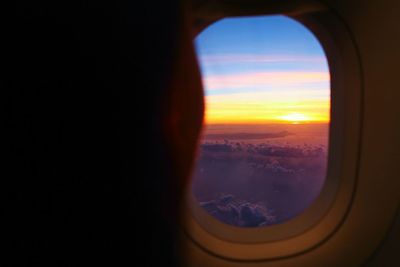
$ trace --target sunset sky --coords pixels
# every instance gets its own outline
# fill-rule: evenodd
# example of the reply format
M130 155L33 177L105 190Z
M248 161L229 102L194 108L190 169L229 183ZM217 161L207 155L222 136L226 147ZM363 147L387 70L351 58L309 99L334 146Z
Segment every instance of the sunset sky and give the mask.
M224 19L210 26L197 37L195 43L201 69L206 98L206 123L281 123L328 122L330 106L330 77L326 58L320 44L310 31L299 23L289 18L281 16Z

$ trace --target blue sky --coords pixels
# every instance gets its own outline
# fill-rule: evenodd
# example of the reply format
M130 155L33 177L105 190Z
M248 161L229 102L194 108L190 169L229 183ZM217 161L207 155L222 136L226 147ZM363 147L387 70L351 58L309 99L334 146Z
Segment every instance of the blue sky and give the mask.
M329 116L330 88L330 80L329 71L324 51L316 38L305 26L290 18L283 16L260 16L256 17L230 18L221 20L209 26L195 40L195 46L201 69L206 98L206 118L218 121L226 119L230 121L236 117L246 121L246 115L249 120L277 119L285 114L301 114L305 118L312 120L327 120ZM310 112L313 104L320 114ZM312 102L304 109L295 109ZM270 114L265 110L262 106L269 107ZM272 106L277 109L282 106L281 110L271 110ZM253 109L253 113L243 111Z
M282 16L262 16L258 17L230 18L218 21L210 26L197 37L195 43L197 52L200 57L205 56L227 55L234 54L268 55L275 56L299 56L319 58L324 59L318 64L292 64L289 62L283 62L272 65L255 65L254 68L265 68L270 69L276 67L283 70L288 69L294 69L327 70L323 49L316 38L308 29L298 22L288 17ZM240 66L232 66L224 71L234 72ZM203 66L203 71L219 71L215 69Z

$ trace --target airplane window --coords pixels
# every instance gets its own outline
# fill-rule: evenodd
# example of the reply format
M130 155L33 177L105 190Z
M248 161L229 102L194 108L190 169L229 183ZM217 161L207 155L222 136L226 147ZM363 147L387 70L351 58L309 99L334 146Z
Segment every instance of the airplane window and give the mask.
M318 197L326 178L330 114L330 75L327 60L320 43L306 27L293 19L283 16L260 16L258 17L228 18L214 23L199 34L195 40L196 51L202 74L206 105L205 120L198 155L192 177L192 191L200 206L215 218L227 224L242 227L259 227L277 224L287 221L303 212Z

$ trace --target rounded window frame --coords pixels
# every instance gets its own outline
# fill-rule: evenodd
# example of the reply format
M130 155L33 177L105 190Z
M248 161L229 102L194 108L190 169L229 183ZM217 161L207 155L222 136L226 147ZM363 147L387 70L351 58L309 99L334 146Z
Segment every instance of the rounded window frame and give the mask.
M318 198L303 212L292 219L280 224L256 228L243 228L225 224L212 217L195 201L190 183L187 188L186 207L183 211L183 227L187 237L203 250L216 256L227 259L245 261L261 261L293 256L314 248L322 244L331 237L344 221L350 209L356 186L359 157L362 98L361 69L357 52L350 33L343 22L331 10L316 11L290 15L280 12L281 15L286 15L302 24L313 33L322 46L328 61L331 78L330 84L331 100L331 107L329 133L328 167L324 185ZM253 15L261 15L259 10Z

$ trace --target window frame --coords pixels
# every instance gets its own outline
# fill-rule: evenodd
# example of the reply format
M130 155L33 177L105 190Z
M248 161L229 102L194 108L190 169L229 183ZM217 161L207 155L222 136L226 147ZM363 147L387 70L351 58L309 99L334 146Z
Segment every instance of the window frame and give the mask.
M187 186L186 206L183 210L183 228L186 235L191 241L203 250L209 253L225 259L245 261L263 261L288 257L302 253L319 246L327 240L340 228L349 212L354 195L357 181L357 172L359 161L362 97L361 70L358 54L351 35L346 26L334 13L328 10L313 12L308 12L292 15L279 12L301 23L311 31L318 40L323 48L328 61L331 77L331 108L329 132L329 142L327 174L324 185L318 198L301 214L286 222L265 227L253 228L243 228L226 224L217 220L206 212L195 200L191 188L191 183ZM259 10L253 15L262 15ZM236 14L228 14L230 18Z

